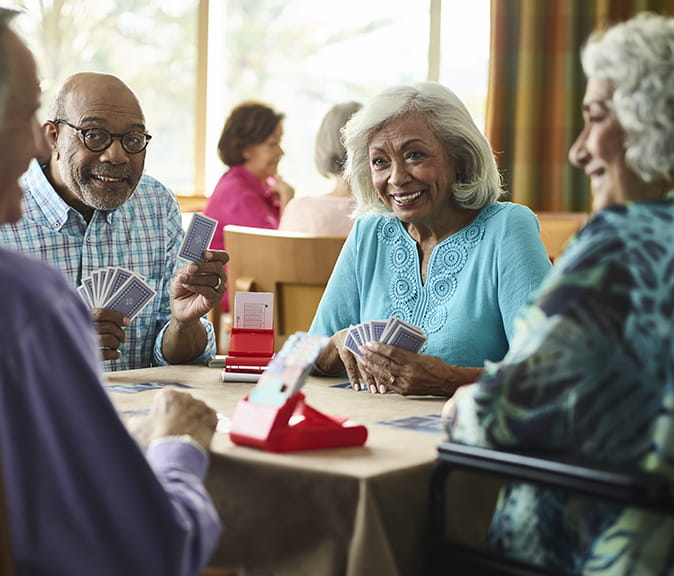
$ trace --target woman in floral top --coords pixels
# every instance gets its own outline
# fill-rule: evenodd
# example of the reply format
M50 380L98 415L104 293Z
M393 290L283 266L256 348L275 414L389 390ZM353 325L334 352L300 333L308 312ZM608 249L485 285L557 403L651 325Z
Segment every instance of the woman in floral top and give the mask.
M662 471L674 479L674 241L674 19L643 14L592 37L583 52L582 63L588 82L583 104L585 127L569 151L572 163L584 169L592 183L594 215L571 243L517 322L516 333L504 361L489 365L478 383L462 388L450 402L450 436L456 442L497 448L558 450L600 463ZM674 569L674 521L657 514L605 503L599 504L529 485L509 484L504 488L486 545L517 557L573 573L635 575L671 573Z

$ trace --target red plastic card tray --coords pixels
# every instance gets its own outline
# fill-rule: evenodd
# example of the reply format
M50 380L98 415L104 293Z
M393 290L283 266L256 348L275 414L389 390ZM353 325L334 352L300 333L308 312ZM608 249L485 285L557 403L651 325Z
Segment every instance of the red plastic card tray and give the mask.
M367 438L368 432L365 426L351 423L345 418L326 415L314 409L305 403L305 396L298 391L280 406L275 406L250 402L247 397L238 403L232 418L230 437L233 443L262 449L273 452L283 452L363 445Z
M228 353L225 358L225 372L260 373L266 368L274 353L274 330L259 330L232 328Z

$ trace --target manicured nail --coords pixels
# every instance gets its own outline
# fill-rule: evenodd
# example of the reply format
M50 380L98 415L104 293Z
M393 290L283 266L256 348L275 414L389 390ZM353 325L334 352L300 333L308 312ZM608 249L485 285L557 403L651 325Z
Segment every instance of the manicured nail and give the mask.
M385 385L383 385L383 384L379 386L379 391L382 395L383 394L387 393L387 389Z

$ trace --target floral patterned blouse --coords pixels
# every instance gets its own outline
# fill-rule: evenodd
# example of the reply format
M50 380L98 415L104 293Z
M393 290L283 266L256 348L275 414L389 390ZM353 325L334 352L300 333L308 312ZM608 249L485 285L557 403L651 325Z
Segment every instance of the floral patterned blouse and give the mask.
M665 199L613 207L597 213L573 239L551 273L518 318L510 350L500 364L489 364L483 378L456 397L456 418L448 430L454 441L473 445L519 449L562 450L597 462L661 471L674 478L674 217L674 196ZM619 574L623 576L674 573L674 521L656 514L585 500L523 484L509 484L503 489L487 545L561 570L583 570L583 574Z

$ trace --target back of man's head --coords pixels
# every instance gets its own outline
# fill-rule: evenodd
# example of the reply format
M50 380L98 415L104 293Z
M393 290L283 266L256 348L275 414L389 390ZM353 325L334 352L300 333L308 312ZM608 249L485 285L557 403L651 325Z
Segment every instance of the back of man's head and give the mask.
M6 53L5 45L4 41L0 41L0 110L4 110L5 102L9 86L8 75L8 63ZM18 12L15 10L0 7L0 36L6 34L9 28L9 24ZM0 115L0 122L4 121L4 115Z

